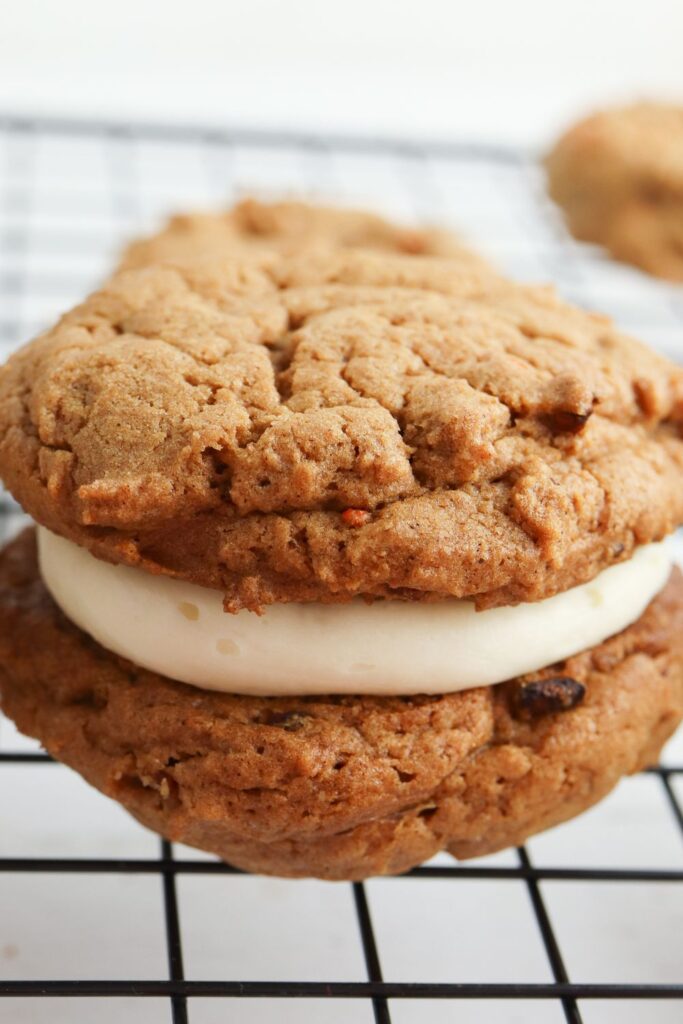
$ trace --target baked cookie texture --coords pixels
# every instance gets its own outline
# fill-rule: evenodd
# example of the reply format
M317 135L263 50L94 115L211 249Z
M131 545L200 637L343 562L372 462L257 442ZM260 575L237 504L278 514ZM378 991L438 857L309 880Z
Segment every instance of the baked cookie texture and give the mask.
M79 771L93 785L120 802L144 824L170 838L203 848L244 869L277 875L351 879L404 871L445 848L459 858L478 856L524 841L529 835L572 817L604 796L623 775L651 763L683 714L683 578L678 569L638 622L605 643L533 676L442 697L253 698L204 692L144 671L108 652L71 624L51 601L37 572L34 531L27 531L0 554L0 694L3 710L28 734L38 737L52 755ZM559 713L523 714L516 696L527 681L567 675L585 687L584 701Z
M132 242L122 256L120 269L130 269L162 262L184 262L209 257L215 258L276 250L293 253L319 245L337 248L355 248L420 255L469 256L473 263L483 263L479 256L468 250L449 232L433 228L413 228L397 225L367 211L315 205L293 200L269 203L247 198L222 213L181 214L172 217L161 231L155 235Z
M683 520L683 371L617 331L608 319L567 306L549 289L516 286L464 259L316 249L284 258L274 254L151 267L119 274L42 336L14 355L0 373L0 475L33 519L105 558L221 589L229 611L287 601L345 601L356 595L405 599L473 598L479 607L540 599L588 580L644 543L661 539Z
M571 232L578 238L602 244L618 259L632 263L659 277L683 282L683 106L641 103L629 107L596 113L573 127L559 140L546 159L550 194L564 210Z

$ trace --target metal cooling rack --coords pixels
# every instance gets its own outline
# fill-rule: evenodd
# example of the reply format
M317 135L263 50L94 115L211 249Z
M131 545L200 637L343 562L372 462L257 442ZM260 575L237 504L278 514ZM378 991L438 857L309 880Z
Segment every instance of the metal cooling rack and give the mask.
M683 1016L683 966L678 945L683 914L683 766L668 762L628 781L599 808L517 850L460 865L443 856L399 878L349 885L255 879L199 853L159 842L0 719L0 1022L132 1021L207 1024L220 1021L429 1024L433 1022L548 1022L679 1021ZM519 279L554 280L566 298L613 314L621 324L675 358L683 355L683 291L647 279L568 239L543 190L542 178L531 155L495 147L429 144L149 125L140 126L0 117L0 343L4 354L47 324L104 276L125 238L151 229L172 210L224 204L242 194L297 195L373 206L402 219L447 222ZM23 519L6 495L0 505L2 537L9 537Z

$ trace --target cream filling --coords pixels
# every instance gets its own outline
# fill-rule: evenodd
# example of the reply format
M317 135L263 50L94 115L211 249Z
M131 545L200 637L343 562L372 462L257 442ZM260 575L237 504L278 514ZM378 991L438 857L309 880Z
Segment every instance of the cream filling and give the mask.
M346 604L284 604L268 607L262 617L246 611L233 616L224 612L220 592L194 584L103 561L74 544L39 527L38 534L40 568L46 586L67 617L106 648L147 669L200 688L252 695L361 694L400 695L445 693L494 683L547 666L595 645L637 620L668 579L673 559L668 544L652 544L637 549L630 560L608 568L590 582L542 601L476 612L471 602L453 599L434 603L379 601L369 605L358 599Z

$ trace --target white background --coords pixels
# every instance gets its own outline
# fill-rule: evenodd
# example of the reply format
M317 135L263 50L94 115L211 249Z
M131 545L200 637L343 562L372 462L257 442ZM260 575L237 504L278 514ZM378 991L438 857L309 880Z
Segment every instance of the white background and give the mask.
M562 123L597 103L640 96L683 96L683 4L678 0L573 0L559 4L546 0L455 0L205 0L117 0L112 4L89 0L24 0L2 5L0 16L0 109L250 124L443 137L500 138L542 145Z

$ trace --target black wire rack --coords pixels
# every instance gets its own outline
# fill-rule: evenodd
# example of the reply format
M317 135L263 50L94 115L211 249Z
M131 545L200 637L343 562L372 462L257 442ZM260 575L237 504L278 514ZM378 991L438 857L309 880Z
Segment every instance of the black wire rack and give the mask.
M677 1021L683 1019L683 969L677 929L683 922L683 765L668 762L624 783L612 802L610 842L604 843L602 808L555 832L550 848L540 839L501 856L460 864L443 856L398 878L351 884L257 880L223 863L150 836L134 825L138 856L107 847L110 825L102 829L84 783L0 720L0 924L0 1022L131 1021L207 1024L216 1021L443 1022L548 1022ZM381 207L392 216L452 224L517 278L554 280L568 299L614 314L621 324L675 358L683 355L683 292L606 261L599 253L570 241L548 201L534 156L500 147L327 137L186 126L138 125L0 116L0 345L4 354L47 324L104 276L124 239L149 229L173 209L218 205L245 193L273 196L289 193ZM145 899L125 901L115 889L95 927L81 917L100 897L92 886L75 898L65 880L150 879L161 887L157 935L164 957L153 976L144 972L145 959L107 971L118 951L145 949L149 927ZM24 522L20 510L4 495L0 500L0 530L6 539ZM514 960L520 948L536 943L539 959L530 970ZM102 835L96 854L73 855L73 835L88 850L88 835ZM315 962L316 927L337 929ZM227 935L232 954L217 959L216 948ZM279 952L303 954L281 970ZM118 829L124 814L111 805Z

